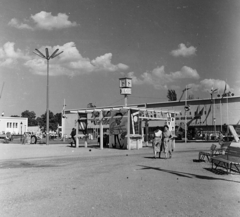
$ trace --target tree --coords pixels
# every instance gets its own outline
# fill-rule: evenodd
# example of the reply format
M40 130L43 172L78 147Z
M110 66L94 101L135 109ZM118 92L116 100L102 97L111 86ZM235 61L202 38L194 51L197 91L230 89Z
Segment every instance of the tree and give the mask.
M177 101L177 95L175 91L176 90L168 90L167 97L169 102L170 101Z
M57 124L61 126L62 124L62 113L56 113L54 116L55 120L57 123Z
M49 111L49 129L51 130L55 130L53 131L57 130L58 125L58 121L56 120L56 116L52 113L54 112ZM41 115L41 116L37 118L37 121L41 129L43 129L43 131L46 131L46 111L45 113Z
M33 111L25 110L25 111L21 113L21 117L29 118L28 119L28 126L37 126L38 124L36 118L36 113Z

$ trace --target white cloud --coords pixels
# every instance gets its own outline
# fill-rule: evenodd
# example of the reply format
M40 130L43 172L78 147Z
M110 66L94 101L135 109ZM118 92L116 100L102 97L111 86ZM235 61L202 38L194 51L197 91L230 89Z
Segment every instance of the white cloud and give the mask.
M42 29L49 30L56 29L60 29L72 27L77 26L77 24L78 23L69 21L69 16L64 13L59 13L55 16L50 13L52 12L48 12L42 11L34 15L31 15L30 19L31 25L24 23L20 23L16 18L12 18L8 25L19 29L29 29L27 30Z
M137 78L133 72L128 73L128 76L132 77L133 81L133 83L137 85L144 84L148 84L152 85L157 89L164 88L168 87L166 85L180 80L187 79L199 79L200 77L196 70L191 68L187 66L182 67L180 71L179 71L167 73L166 74L164 66L162 66L154 69L150 72L146 72L141 75L140 78Z
M20 29L24 29L33 30L33 28L27 24L20 23L16 18L12 18L10 22L7 24L9 25L16 28Z
M201 91L202 92L210 93L211 88L217 89L217 92L221 94L223 93L225 88L225 83L226 85L226 91L236 92L236 88L231 88L225 81L218 79L202 79L198 84L194 83L188 84L189 85L187 86L192 88L188 91L191 93L197 92Z
M64 74L73 76L73 75L86 73L97 72L111 72L129 69L127 65L120 63L116 65L112 63L112 54L108 53L91 60L82 56L79 52L75 46L74 42L70 42L60 46L48 47L50 54L55 50L59 48L59 52L64 51L59 57L54 59L50 61L50 75L60 75ZM29 68L33 73L41 75L46 74L46 61L36 56L29 60L24 65ZM39 49L41 51L45 50L45 46Z
M11 42L7 42L2 46L4 47L0 47L0 66L4 66L4 67L8 66L12 66L17 63L19 59L25 60L29 58L29 56L28 55L23 53L20 49L15 49L14 47L15 43Z
M203 91L210 91L212 87L213 88L216 89L217 87L218 91L224 91L226 82L222 80L216 79L203 79L205 80L201 80L200 82L201 88L202 86ZM227 83L227 91L230 90L230 87Z
M185 57L195 55L197 50L195 47L191 46L190 47L186 47L186 45L182 43L180 45L179 43L178 49L174 50L171 51L170 54L176 57L181 56Z
M68 20L68 15L67 15L63 13L58 13L58 15L56 16L54 16L50 13L43 11L40 12L34 15L31 15L31 17L34 21L35 22L37 27L41 29L51 30L55 28L56 29L60 29L64 28L73 27L77 25L77 23L76 22L72 22Z
M124 70L128 69L128 66L124 64L120 63L116 65L113 65L111 62L112 58L112 54L111 53L107 53L107 54L102 55L91 61L91 63L94 67L94 71L102 71L100 70L113 71Z

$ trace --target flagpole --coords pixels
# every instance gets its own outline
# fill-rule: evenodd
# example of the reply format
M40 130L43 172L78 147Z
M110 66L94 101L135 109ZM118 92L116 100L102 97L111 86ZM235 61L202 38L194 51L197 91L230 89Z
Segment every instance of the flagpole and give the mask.
M222 131L222 107L221 98L220 101L220 114L221 118L220 116L221 126L221 133Z

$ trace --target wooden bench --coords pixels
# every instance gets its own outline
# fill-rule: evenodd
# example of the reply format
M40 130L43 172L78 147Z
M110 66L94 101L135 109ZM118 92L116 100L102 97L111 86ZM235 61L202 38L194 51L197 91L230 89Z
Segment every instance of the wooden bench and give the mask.
M229 169L231 174L232 167L233 165L240 174L240 168L239 170L240 162L240 148L238 147L229 146L225 151L225 154L223 155L216 156L211 158L212 164L212 168L213 170L213 165L217 166L215 168L216 170L219 166L225 168L227 171L228 174Z
M212 157L218 155L222 154L222 151L224 151L220 148L216 148L218 147L214 144L212 144L211 148L210 146L210 150L209 152L205 152L203 151L199 152L199 160L203 160L204 162L205 158L206 157L208 161L210 161Z
M230 145L231 145L231 141L224 141L220 140L219 143L219 144L221 148L219 149L222 149L223 154Z

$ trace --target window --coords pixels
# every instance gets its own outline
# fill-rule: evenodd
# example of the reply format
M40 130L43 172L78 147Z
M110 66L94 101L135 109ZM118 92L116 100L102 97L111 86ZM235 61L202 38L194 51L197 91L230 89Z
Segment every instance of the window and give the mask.
M16 123L16 128L18 128L18 123Z

